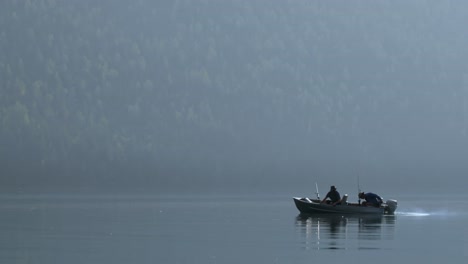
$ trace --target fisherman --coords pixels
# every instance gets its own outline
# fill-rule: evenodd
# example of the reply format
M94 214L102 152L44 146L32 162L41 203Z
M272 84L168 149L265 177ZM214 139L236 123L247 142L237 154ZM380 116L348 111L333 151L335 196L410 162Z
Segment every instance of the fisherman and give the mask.
M380 207L380 206L383 202L383 198L375 193L369 192L368 193L360 192L358 195L359 198L365 200L365 202L361 203L365 206L369 206Z
M341 197L338 191L337 191L335 186L331 186L330 189L330 190L325 197L321 202L322 203L326 203L324 202L330 203L334 206L335 205L340 204L341 200ZM327 198L329 198L329 201L327 201Z

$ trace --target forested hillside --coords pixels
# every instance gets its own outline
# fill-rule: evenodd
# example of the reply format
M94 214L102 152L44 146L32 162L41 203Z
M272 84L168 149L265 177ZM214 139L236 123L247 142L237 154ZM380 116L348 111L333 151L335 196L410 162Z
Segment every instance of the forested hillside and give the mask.
M156 1L149 0L75 1L43 0L2 0L0 4L0 182L2 190L111 191L126 189L156 192L170 188L185 189L206 186L242 189L289 182L295 177L303 179L315 174L345 174L360 168L378 175L451 172L460 174L465 170L464 160L468 153L468 36L465 32L468 4L456 1L356 1L260 0L256 1L180 0Z

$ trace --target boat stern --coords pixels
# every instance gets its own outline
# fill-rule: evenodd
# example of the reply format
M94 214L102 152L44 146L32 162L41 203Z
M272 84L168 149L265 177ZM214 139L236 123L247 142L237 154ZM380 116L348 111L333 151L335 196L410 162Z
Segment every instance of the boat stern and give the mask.
M385 202L386 206L385 212L388 214L394 214L395 210L396 212L397 206L397 200L390 199Z

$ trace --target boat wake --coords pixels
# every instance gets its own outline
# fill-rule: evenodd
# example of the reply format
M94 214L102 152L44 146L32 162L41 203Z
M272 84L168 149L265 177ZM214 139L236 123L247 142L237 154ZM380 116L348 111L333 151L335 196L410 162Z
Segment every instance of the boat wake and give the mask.
M396 215L409 216L422 217L426 216L430 216L431 214L432 213L422 212L397 212L395 213Z
M448 210L434 211L429 212L420 210L422 211L416 210L418 211L409 211L397 212L394 214L402 216L422 217L428 216L445 217L457 216L458 215L465 214L461 212L447 211Z

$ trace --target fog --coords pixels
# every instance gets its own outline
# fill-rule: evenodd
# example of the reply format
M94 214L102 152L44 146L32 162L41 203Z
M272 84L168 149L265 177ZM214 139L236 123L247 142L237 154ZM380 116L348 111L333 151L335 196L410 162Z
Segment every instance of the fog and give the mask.
M358 177L362 190L378 192L385 197L398 193L442 193L462 191L467 182L468 164L468 37L464 29L468 22L468 3L461 1L337 1L285 0L233 1L196 0L164 1L141 0L85 1L22 1L4 0L0 4L0 190L9 193L254 193L313 195L317 181L323 195L332 184L341 192L355 194Z

